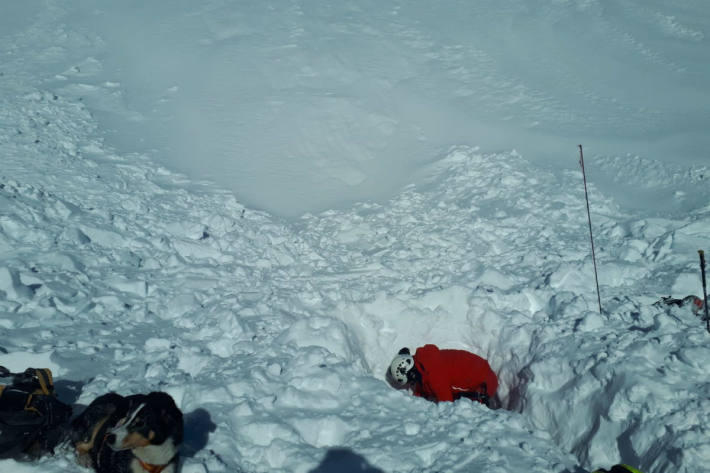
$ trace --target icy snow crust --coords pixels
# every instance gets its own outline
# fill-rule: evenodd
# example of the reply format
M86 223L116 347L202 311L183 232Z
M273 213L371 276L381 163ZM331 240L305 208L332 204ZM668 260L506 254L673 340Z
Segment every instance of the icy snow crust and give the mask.
M703 324L688 310L653 307L660 296L701 293L696 250L707 245L710 223L709 169L624 157L590 158L587 165L609 178L590 188L604 314L598 313L580 171L549 172L514 151L493 153L463 146L451 148L437 161L418 170L421 178L384 203L360 203L287 222L245 206L231 193L170 171L143 154L121 152L103 142L103 133L76 89L108 100L121 89L108 83L100 92L83 84L81 76L55 79L66 86L60 94L36 72L66 66L74 48L87 48L90 39L57 25L55 31L10 31L14 40L2 45L0 115L0 363L18 371L29 365L52 367L62 399L84 405L109 389L125 395L158 389L170 392L187 417L182 473L382 471L387 472L581 472L623 460L647 473L703 471L710 462L707 440L710 421L710 348ZM390 388L383 376L396 349L429 343L472 350L488 358L501 379L502 410L492 411L468 401L436 405ZM0 460L0 471L58 473L78 471L71 453L65 450L31 464ZM672 212L643 212L612 197L619 182L665 197ZM101 66L100 61L83 58L76 75ZM682 35L697 37L666 19L665 26ZM36 58L19 54L31 39Z

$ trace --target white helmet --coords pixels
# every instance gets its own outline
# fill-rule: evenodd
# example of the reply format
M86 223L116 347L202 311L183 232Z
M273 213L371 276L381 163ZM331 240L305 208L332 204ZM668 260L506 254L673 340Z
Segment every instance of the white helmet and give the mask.
M402 349L394 358L390 365L390 373L392 377L401 387L408 383L408 374L414 367L414 360L408 349Z

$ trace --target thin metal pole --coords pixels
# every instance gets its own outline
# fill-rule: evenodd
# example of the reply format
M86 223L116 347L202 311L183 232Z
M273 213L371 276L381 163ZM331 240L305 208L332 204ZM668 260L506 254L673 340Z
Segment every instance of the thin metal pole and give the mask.
M704 300L704 308L706 324L706 327L709 333L710 331L710 318L708 314L707 294L705 269L705 265L704 250L698 250L700 258L701 273L702 277L702 281Z
M596 288L598 298L599 310L600 314L602 314L602 310L599 287L598 280L597 269L594 245L592 231L592 227L588 195L587 188L586 175L584 166L582 145L580 143L579 147L580 157L580 164L582 169L584 185L586 204L588 219L590 238L594 269Z

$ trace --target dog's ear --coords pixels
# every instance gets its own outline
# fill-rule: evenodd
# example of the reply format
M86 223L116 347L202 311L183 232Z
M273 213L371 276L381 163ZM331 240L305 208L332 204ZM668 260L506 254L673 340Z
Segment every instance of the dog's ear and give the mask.
M166 431L172 437L175 444L180 444L183 439L183 419L182 412L176 407L171 408L169 407L165 407L160 410L162 418L167 422L169 427Z
M400 355L408 355L410 354L410 350L406 347L404 347L397 353Z
M141 394L127 395L123 400L125 412L129 411L138 406L145 401L146 396Z
M182 413L175 403L173 399L169 394L162 392L152 392L147 396L155 403L156 409L156 420L161 427L155 432L156 436L152 442L156 444L162 444L168 437L172 437L173 442L177 445L181 443L183 436L183 417Z

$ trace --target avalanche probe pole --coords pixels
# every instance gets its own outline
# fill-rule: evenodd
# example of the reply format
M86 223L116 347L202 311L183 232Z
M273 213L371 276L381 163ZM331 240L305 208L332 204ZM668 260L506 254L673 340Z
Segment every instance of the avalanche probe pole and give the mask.
M705 269L705 259L703 250L698 250L700 258L700 262L702 279L703 292L704 300L704 310L705 314L706 326L709 333L710 331L710 318L708 315L707 292Z
M578 145L580 153L580 165L582 169L583 175L585 195L588 219L590 236L592 255L593 259L594 269L596 288L598 298L599 310L600 314L602 314L602 310L598 280L594 245L593 241L592 228L588 196L586 179L586 175L584 165L583 157L582 144Z

